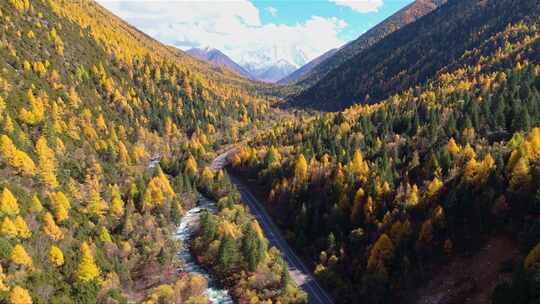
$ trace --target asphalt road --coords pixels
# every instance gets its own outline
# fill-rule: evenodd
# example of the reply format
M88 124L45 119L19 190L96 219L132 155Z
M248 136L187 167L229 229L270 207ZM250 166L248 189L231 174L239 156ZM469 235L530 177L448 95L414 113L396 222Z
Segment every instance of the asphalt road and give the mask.
M264 207L243 183L236 177L229 175L232 182L234 183L241 194L242 200L249 208L252 214L258 221L267 239L269 240L270 246L274 246L280 250L289 266L289 271L293 280L307 293L310 304L332 304L333 300L312 276L309 270L295 253L282 236L280 231L266 211ZM219 155L212 163L212 169L217 171L223 168L226 164L228 155L235 151L232 149Z

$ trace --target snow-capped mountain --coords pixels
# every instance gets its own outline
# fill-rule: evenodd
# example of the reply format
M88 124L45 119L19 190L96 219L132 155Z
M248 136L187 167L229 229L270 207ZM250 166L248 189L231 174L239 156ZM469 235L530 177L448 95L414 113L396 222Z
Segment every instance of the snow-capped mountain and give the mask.
M295 71L289 75L283 78L278 81L279 84L286 84L295 82L302 77L310 72L314 68L321 63L327 59L331 57L337 52L338 52L339 48L335 48L328 51L322 55L312 60Z
M287 76L306 63L309 58L305 51L298 47L293 47L289 48L281 46L273 46L245 52L239 54L235 57L238 63L243 67L258 80L266 82L275 82Z
M211 47L198 48L194 48L187 51L191 55L199 59L207 61L216 66L228 68L247 78L272 83L276 82L286 77L307 63L310 58L303 49L296 47L289 48L277 46L262 48L252 51L245 51L238 53L233 53L228 56L219 50Z
M241 53L235 57L236 61L241 65L247 68L258 70L278 65L278 63L286 62L290 65L297 67L297 68L302 66L309 61L305 51L298 47L293 47L289 48L280 46L274 46L272 47L262 48L255 50Z
M282 59L275 63L266 66L261 68L250 66L245 67L254 78L261 81L266 82L274 83L287 76L293 72L298 68L287 61Z

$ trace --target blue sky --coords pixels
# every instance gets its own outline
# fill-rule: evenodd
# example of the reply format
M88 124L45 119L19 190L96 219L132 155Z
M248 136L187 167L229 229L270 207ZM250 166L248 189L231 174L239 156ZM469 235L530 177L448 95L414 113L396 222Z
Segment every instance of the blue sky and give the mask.
M347 23L347 27L339 32L338 36L341 40L346 41L354 40L361 34L391 15L407 5L413 2L413 0L389 0L381 1L382 5L368 12L361 12L344 5L339 5L333 2L320 0L316 1L304 0L305 1L269 0L257 0L251 2L257 7L261 13L261 19L263 23L280 23L290 25L294 25L308 20L311 16L332 17L336 17L343 20ZM269 11L274 11L268 8L276 9L274 15ZM352 3L362 1L349 1ZM372 1L372 3L377 3L377 1Z
M333 48L339 47L351 40L355 39L370 28L412 2L412 0L272 0L96 0L117 15L161 42L186 50L193 47L208 47L217 48L239 63L245 65L262 65L284 60L299 66Z

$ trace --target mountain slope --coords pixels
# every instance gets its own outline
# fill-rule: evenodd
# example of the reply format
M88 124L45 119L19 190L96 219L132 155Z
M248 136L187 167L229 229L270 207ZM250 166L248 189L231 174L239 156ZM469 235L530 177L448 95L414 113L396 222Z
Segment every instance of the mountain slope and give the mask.
M297 106L306 106L319 109L332 110L342 109L354 103L363 102L371 103L401 91L415 86L433 77L443 68L452 69L453 65L462 64L467 52L472 52L483 42L504 29L509 24L539 13L540 5L537 1L512 1L508 0L496 1L475 1L455 0L447 3L434 12L395 32L376 44L357 55L329 73L316 84L291 99L291 104ZM516 7L509 12L511 6Z
M331 58L340 49L333 49L326 52L320 56L312 60L286 77L278 81L279 84L287 84L295 82L309 73L317 66L329 58Z
M470 28L471 35L479 35L493 26L490 21L504 22L510 15L514 21L482 38L450 65L428 81L373 104L358 104L338 113L311 113L288 120L249 142L230 158L237 173L264 189L267 211L290 239L296 251L314 266L316 276L338 303L510 303L519 297L519 303L533 303L539 300L538 285L540 254L540 126L540 21L537 1L497 0L478 4L503 6L486 16L476 11L471 13L482 25ZM468 22L462 11L446 22ZM432 43L449 43L446 35L433 36ZM407 292L425 284L419 298ZM495 247L491 245L510 237L507 245ZM479 261L483 264L468 268L451 266L466 266ZM483 271L481 267L490 267L493 271ZM461 5L456 0L448 5Z
M222 52L216 49L209 48L203 49L197 48L193 48L185 52L201 60L208 62L217 67L225 68L235 72L240 75L249 79L253 77L248 72Z
M185 211L196 203L200 190L217 199L227 195L227 206L219 207L212 219L216 225L227 227L234 235L214 233L211 240L213 247L224 239L232 252L240 252L240 244L248 241L257 246L242 250L243 254L218 265L223 284L240 303L260 297L263 301L290 303L306 303L305 295L292 283L279 279L288 274L277 251L267 249L267 240L256 233L257 223L239 203L238 196L222 174L212 172L207 166L214 155L213 148L233 142L271 121L269 103L255 92L262 85L250 82L229 71L221 71L178 50L161 44L138 31L92 1L49 0L45 1L9 0L0 2L0 185L0 303L120 303L135 302L156 303L208 303L205 278L184 271L177 254L180 244L173 238L178 223ZM271 278L256 286L239 286L255 273ZM234 208L235 223L227 217ZM217 266L217 252L209 262ZM207 253L209 244L201 244ZM244 230L249 237L239 235Z
M332 56L320 64L304 75L290 82L295 82L302 87L306 88L312 86L322 79L325 75L345 62L376 43L388 35L413 22L419 18L431 12L439 6L445 3L448 0L415 0L413 3L402 9L365 33L355 40L344 46Z

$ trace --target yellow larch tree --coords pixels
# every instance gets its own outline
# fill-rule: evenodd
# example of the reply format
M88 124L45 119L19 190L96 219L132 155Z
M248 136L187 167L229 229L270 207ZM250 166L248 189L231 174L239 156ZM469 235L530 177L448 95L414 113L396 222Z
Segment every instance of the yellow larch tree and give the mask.
M30 109L22 108L19 113L19 118L25 123L31 125L36 125L42 122L44 117L45 111L45 103L44 99L47 97L36 97L32 91L33 90L28 90L27 95L28 101ZM37 66L41 68L38 62Z
M169 180L162 170L163 169L159 168L157 178L158 176L160 186L162 190L166 195L171 196L175 196L175 193L169 181Z
M33 264L31 258L28 254L25 249L21 244L16 244L11 253L10 258L13 263L17 265L24 266L31 268Z
M108 204L103 199L98 191L94 189L90 190L90 195L87 206L87 212L93 215L99 216L103 216L105 213L109 208Z
M468 160L465 166L463 176L464 180L468 183L469 183L473 184L476 178L479 167L477 160L473 157Z
M91 249L87 242L83 242L80 248L82 257L81 261L78 268L77 275L77 279L85 283L93 280L99 276L100 272L99 268L95 262Z
M533 158L537 158L540 154L540 128L537 127L532 129L528 137L528 140L530 143L532 151L532 156Z
M113 185L112 187L111 185L111 195L112 199L111 204L111 210L113 214L117 217L123 216L124 212L124 208L125 204L123 200L122 199L120 191L117 185Z
M39 162L38 161L39 175L40 179L43 184L52 189L58 187L58 183L56 175L56 159L55 154L53 150L49 148L46 137L42 136L38 140L36 144L36 151L38 156Z
M204 185L211 185L214 179L214 174L210 168L208 167L206 167L203 169L201 181L203 184Z
M44 222L43 226L43 230L45 234L51 238L52 240L57 241L63 239L64 235L61 229L57 226L51 213L47 212L44 216L43 222Z
M97 118L96 121L96 126L98 130L103 132L107 131L107 125L104 117L102 113L100 113Z
M0 292L4 292L9 290L9 288L6 284L6 275L4 273L3 268L0 264Z
M38 196L36 195L34 195L31 200L29 210L31 211L29 212L39 213L43 210L43 206Z
M470 144L467 144L463 150L462 152L466 159L472 159L476 157L476 153L472 147L471 148Z
M24 288L17 285L11 291L9 295L9 303L12 304L31 304L33 303L32 299L28 290Z
M538 243L528 254L524 261L524 265L525 269L529 271L536 267L540 267L540 243Z
M26 222L21 216L17 216L14 223L17 230L17 235L18 233L19 238L23 239L27 239L31 237L32 234L28 227Z
M427 189L427 194L428 198L434 198L438 193L441 188L442 188L443 184L443 182L438 178L436 177L428 184Z
M4 131L8 134L9 134L13 133L15 129L13 121L10 115L8 114L6 114L4 119L3 124Z
M371 223L375 221L375 210L373 200L371 196L368 196L366 201L364 205L364 214L365 220L367 223Z
M191 155L190 155L186 162L185 171L186 174L193 177L194 176L197 174L198 168L197 163L193 156Z
M34 176L36 168L35 164L31 158L24 152L17 149L17 148L10 138L6 135L2 135L0 138L0 153L1 155L7 163L9 165L22 174L28 176Z
M148 210L161 205L167 200L175 197L175 192L170 184L168 179L160 168L158 168L158 174L150 180L145 190L143 197L143 209Z
M359 176L364 177L369 173L369 169L368 165L366 161L364 161L363 156L360 150L356 150L353 155L353 157L351 161L348 166L349 170L349 172L356 176Z
M122 141L119 141L117 145L118 155L119 160L121 164L126 165L126 166L131 164L131 161L128 150L125 145Z
M19 207L17 201L15 197L7 187L6 186L3 191L0 198L0 212L5 215L12 216L18 215L20 211L19 212Z
M480 163L478 168L477 171L476 177L476 181L475 181L478 186L484 185L487 181L491 173L492 173L496 166L495 161L489 152Z
M368 269L379 272L380 273L387 274L388 270L387 268L389 263L393 257L395 248L393 243L391 239L386 234L382 234L375 243L371 249L370 254L368 260Z
M302 184L306 182L308 177L308 165L306 160L303 154L299 154L299 155L296 160L295 165L295 179L297 183Z
M106 227L102 227L100 228L99 237L100 241L101 241L104 243L112 243L112 239L109 232Z
M69 211L71 207L69 200L63 192L59 191L52 194L51 195L51 200L55 214L56 220L58 222L62 222L68 219L69 217Z
M30 0L9 0L9 2L13 7L14 5L15 9L19 11L20 12L28 11L30 8L31 7Z
M0 229L1 234L3 237L10 238L12 239L17 238L18 234L17 232L17 228L14 223L9 217L5 217L2 222Z
M61 249L55 245L52 245L49 251L49 261L54 265L58 267L63 265L64 263L64 257L63 253Z
M451 155L456 156L458 155L461 149L459 145L456 142L454 138L450 138L447 145L447 150Z
M516 191L523 189L528 187L531 182L532 178L530 172L530 168L528 160L524 157L521 157L517 162L513 168L511 172L511 176L509 184L511 190Z
M418 192L419 192L418 188L416 184L413 184L409 189L408 194L407 192L406 203L408 207L411 207L416 206L419 202L419 196Z

